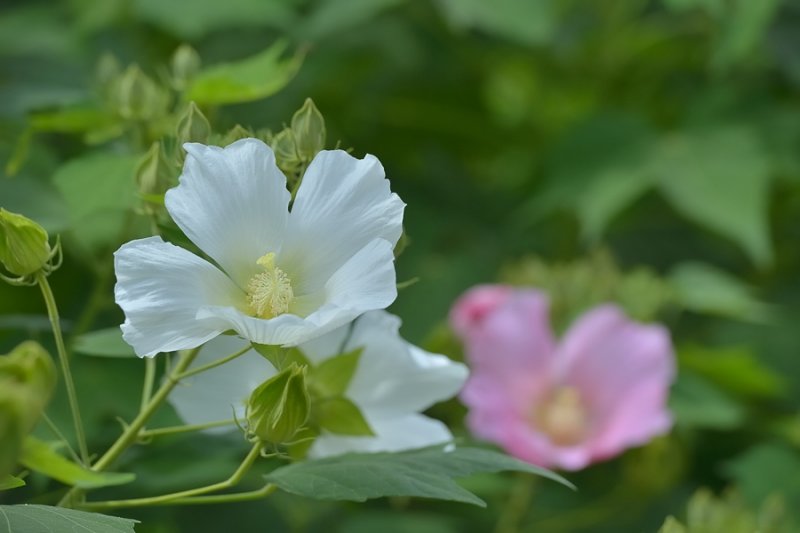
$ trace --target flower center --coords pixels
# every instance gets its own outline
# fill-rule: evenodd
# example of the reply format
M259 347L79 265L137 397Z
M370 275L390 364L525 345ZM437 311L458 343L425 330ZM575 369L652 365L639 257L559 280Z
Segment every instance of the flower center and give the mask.
M535 415L535 421L540 430L547 434L554 444L564 446L575 445L583 439L588 425L588 417L579 392L573 387L565 386L557 389L543 406L538 409Z
M284 271L275 265L275 254L271 252L257 259L257 264L263 267L264 271L252 277L247 286L247 300L251 311L259 318L271 318L287 312L294 296L290 278Z

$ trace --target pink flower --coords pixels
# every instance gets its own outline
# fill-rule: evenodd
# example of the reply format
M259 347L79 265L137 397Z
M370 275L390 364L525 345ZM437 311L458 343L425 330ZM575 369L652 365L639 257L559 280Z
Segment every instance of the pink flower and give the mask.
M616 456L628 448L641 445L670 429L673 421L665 406L675 371L674 357L668 331L661 326L640 324L629 320L618 306L609 304L598 306L577 319L559 342L555 341L549 322L548 297L536 290L487 285L471 289L457 301L451 312L451 324L463 341L473 372L461 394L462 400L470 409L466 422L476 436L496 443L518 458L545 467L579 470L594 462Z

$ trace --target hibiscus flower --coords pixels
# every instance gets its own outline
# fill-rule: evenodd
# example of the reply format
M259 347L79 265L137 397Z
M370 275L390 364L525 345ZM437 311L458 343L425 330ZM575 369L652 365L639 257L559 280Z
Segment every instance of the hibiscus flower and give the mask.
M385 308L396 299L396 278L392 251L401 234L404 203L390 189L380 162L370 154L359 160L340 150L321 151L309 165L289 212L290 193L271 149L258 139L242 139L224 148L193 143L184 144L187 155L179 185L166 193L166 209L185 235L208 257L204 258L155 236L126 243L115 254L116 300L125 313L123 336L139 356L152 356L157 353L194 348L230 329L254 343L293 346L342 326L368 310Z

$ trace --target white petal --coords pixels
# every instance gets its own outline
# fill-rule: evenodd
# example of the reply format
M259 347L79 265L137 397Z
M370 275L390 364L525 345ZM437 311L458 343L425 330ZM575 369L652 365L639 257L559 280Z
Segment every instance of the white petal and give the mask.
M442 422L421 415L415 414L387 419L379 418L372 418L365 413L368 421L376 436L372 437L350 437L325 433L316 440L309 451L309 457L321 457L337 455L350 452L395 452L425 447L450 442L453 438L448 428Z
M294 346L322 335L350 322L365 311L387 307L396 297L395 275L392 248L388 241L376 239L357 253L329 279L320 296L324 303L306 317L284 314L271 319L261 319L247 315L233 307L208 306L198 312L198 317L223 320L240 335L256 343L273 345Z
M400 415L422 411L435 403L451 398L462 388L468 375L468 371L465 365L453 361L443 355L431 354L407 342L399 336L400 320L382 310L366 313L355 321L355 325L345 347L346 352L360 347L364 347L357 371L347 390L347 396L364 409L383 416ZM320 341L300 346L313 361L323 352L324 347ZM337 351L341 341L337 344L331 343L327 349ZM325 337L334 337L337 331Z
M138 356L152 356L157 353L197 347L225 330L229 327L225 322L212 318L197 319L196 314L202 306L213 305L232 306L241 305L244 295L220 270L206 261L183 249L163 241L158 236L125 243L115 254L115 270L117 278L115 289L115 299L127 317L122 327L123 337L134 349Z
M264 358L251 349L243 355L224 364L181 381L171 394L169 400L181 418L188 424L201 424L231 419L235 416L241 420L244 416L244 405L252 391L267 379L274 375L276 370ZM221 335L205 345L190 369L207 364L231 354L243 348L247 342L235 336ZM232 425L208 430L208 432L225 432L239 429Z
M359 160L340 150L320 152L314 159L306 172L292 208L287 229L287 236L278 261L297 276L299 293L313 292L320 289L332 274L342 267L349 258L375 239L385 239L393 248L401 235L404 204L396 194L391 193L383 168L376 157L369 155Z
M242 287L259 269L256 263L257 259L269 252L277 252L282 242L287 222L290 195L286 188L286 178L276 166L273 151L266 145L257 139L242 139L224 148L192 143L184 145L187 155L179 186L168 191L165 200L167 210L184 233L201 249L211 257Z

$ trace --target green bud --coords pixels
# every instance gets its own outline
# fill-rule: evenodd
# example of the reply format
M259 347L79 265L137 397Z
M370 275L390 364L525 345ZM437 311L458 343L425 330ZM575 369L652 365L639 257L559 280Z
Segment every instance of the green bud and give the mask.
M163 148L160 142L154 142L149 149L140 160L136 168L135 177L139 192L142 197L147 198L152 196L163 195L167 189L171 186L172 176L163 155Z
M222 136L220 144L222 146L226 146L238 140L246 138L250 138L254 136L254 133L250 130L238 124L237 124Z
M37 343L29 340L17 346L9 355L0 356L0 437L0 478L8 474L16 462L24 439L38 421L54 389L56 377L56 371L50 355Z
M324 118L311 99L307 98L302 107L294 115L291 122L291 127L296 143L296 148L297 152L304 160L309 161L320 151L325 148L326 132Z
M0 263L12 274L19 276L25 276L39 271L47 264L51 257L51 250L48 240L47 232L37 223L19 214L13 213L0 208Z
M270 144L275 154L278 165L295 165L299 164L300 160L297 150L297 146L293 131L288 128L286 128L273 137Z
M176 135L179 145L181 145L186 142L195 142L206 143L211 133L211 127L209 122L203 113L194 102L190 102L183 114L179 119L176 131Z
M114 93L119 114L125 119L148 120L164 114L168 103L168 96L162 88L136 65L130 65L117 81Z
M201 61L199 55L194 48L187 44L182 44L174 52L171 60L172 80L173 87L179 91L184 91L200 69Z
M262 384L252 393L247 403L246 414L249 433L259 440L276 444L288 442L305 425L310 413L310 399L306 384L306 367L294 363Z

